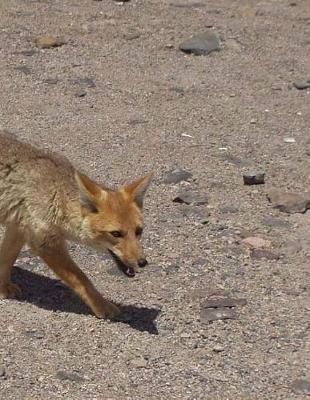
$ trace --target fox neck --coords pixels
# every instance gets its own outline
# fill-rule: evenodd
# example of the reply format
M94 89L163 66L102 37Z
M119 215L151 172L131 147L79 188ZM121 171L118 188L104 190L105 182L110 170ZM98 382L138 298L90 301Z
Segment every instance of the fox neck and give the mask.
M68 202L67 206L67 210L65 218L64 233L67 239L76 242L84 243L88 243L90 239L89 238L89 227L85 218L85 214L80 202L79 197Z

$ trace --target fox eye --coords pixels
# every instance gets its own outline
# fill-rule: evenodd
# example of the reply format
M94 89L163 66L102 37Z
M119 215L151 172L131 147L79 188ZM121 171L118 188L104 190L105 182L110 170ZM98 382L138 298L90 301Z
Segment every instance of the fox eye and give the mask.
M136 230L136 236L141 236L143 231L143 228L141 227L137 227Z
M123 235L121 231L111 231L110 233L113 237L118 238L122 237Z

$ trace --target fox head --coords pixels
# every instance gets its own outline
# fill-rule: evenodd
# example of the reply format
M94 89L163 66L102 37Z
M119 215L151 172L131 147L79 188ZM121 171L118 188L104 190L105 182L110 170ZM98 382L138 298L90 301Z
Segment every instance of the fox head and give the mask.
M143 217L142 213L143 199L152 177L152 173L124 187L117 191L113 191L97 184L83 174L76 171L75 176L78 186L83 218L82 230L83 240L87 242L90 246L100 250L108 250L120 269L128 276L133 277L140 268L147 265L147 261L144 255L141 243L141 238L143 230Z

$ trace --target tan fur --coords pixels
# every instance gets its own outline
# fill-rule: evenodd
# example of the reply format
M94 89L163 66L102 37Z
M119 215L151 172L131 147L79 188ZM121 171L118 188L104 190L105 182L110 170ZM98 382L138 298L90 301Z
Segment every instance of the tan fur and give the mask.
M68 160L57 155L48 153L21 142L6 133L0 133L0 224L7 227L0 251L0 298L13 297L21 290L11 282L11 269L23 245L27 243L35 253L41 257L55 273L79 295L98 317L113 317L119 313L118 308L103 298L86 276L71 259L66 247L66 241L70 240L83 243L100 250L109 250L132 271L138 271L138 261L144 258L138 230L143 226L142 207L142 200L151 178L151 174L118 191L112 191L94 182L83 174L75 170ZM111 234L116 231L120 231L123 237L115 237Z

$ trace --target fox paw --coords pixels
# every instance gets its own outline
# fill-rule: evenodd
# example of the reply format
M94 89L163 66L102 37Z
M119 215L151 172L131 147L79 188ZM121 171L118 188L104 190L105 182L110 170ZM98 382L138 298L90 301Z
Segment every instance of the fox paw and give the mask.
M94 310L95 314L97 318L110 319L111 319L115 318L121 314L121 312L119 308L115 305L112 303L108 301L104 301L104 303L99 307Z
M21 290L18 285L15 284L11 282L8 283L4 284L1 284L0 282L0 299L14 298L19 295L21 294Z

